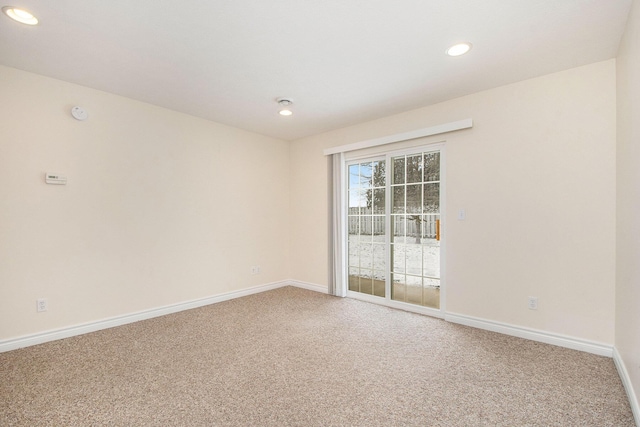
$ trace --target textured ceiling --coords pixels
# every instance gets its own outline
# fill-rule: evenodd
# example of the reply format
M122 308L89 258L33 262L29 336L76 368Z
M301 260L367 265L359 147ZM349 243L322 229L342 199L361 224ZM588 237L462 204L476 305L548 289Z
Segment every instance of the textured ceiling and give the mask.
M0 64L117 94L280 139L292 140L434 103L521 80L615 57L632 0L330 0L316 1L294 0L134 0L99 0L13 1L9 4L31 10L41 21L33 28L0 16ZM470 41L474 47L468 55L454 58L445 55L446 48L458 41ZM288 118L277 115L276 97L292 97L294 115Z

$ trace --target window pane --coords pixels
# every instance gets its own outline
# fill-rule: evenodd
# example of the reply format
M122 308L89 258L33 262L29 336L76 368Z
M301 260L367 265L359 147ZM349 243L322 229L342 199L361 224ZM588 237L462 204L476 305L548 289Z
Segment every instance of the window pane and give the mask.
M386 174L385 167L386 161L373 162L373 187L385 187L386 183Z
M424 182L433 181L440 181L440 152L433 152L431 153L424 153Z
M424 281L424 287L427 288L439 288L440 286L440 281L439 279L435 279L425 278Z
M380 189L376 189L372 190L369 194L371 195L373 206L373 214L385 214L385 194L386 190L383 188Z
M421 215L407 215L406 220L406 238L404 243L409 243L413 244L417 243L419 244L421 240Z
M422 276L422 264L423 260L422 251L422 245L418 244L408 244L405 246L406 274L412 274Z
M360 267L362 268L373 269L373 250L372 245L369 240L369 242L361 242L360 247Z
M349 215L348 218L348 232L350 236L353 235L358 235L360 230L359 225L359 217L354 215Z
M400 273L405 273L406 257L406 246L402 244L392 244L393 258L393 271Z
M370 217L366 216L358 216L359 224L359 238L356 240L359 242L363 242L367 240L367 236L371 235L370 234Z
M416 185L406 185L406 207L407 213L421 213L422 209L422 184ZM429 185L434 185L433 183Z
M356 268L349 268L349 281L348 285L350 291L359 291L359 284L358 269Z
M431 278L440 278L440 247L438 246L425 245L423 249L423 276Z
M372 217L373 225L373 242L384 243L385 241L386 228L385 220L385 216L377 215Z
M416 156L411 156L406 158L406 167L407 183L411 183L422 182L422 158L421 154Z
M379 273L375 275L379 280L384 280L384 273L386 270L387 263L386 252L386 248L385 244L373 244L373 252L374 266L373 268L382 272L382 277L380 277Z
M357 210L351 209L359 207L359 200L360 194L359 190L350 190L349 193L349 204L350 214L357 214L359 213L359 209Z
M377 279L375 278L375 274L374 272L373 287L373 295L381 297L385 297L385 283L384 278L382 279Z
M391 296L393 300L402 301L406 301L406 286L405 282L406 280L406 276L401 274L392 274L392 294Z
M436 229L437 225L436 220L440 217L436 215L422 215L422 235L423 239L436 239Z
M360 165L360 184L361 188L365 189L371 187L372 182L373 172L372 174L373 168L372 163L364 163Z
M440 284L439 280L429 279L425 278L423 288L423 305L429 307L440 309Z
M410 303L422 305L422 278L420 277L406 275L406 302Z
M423 211L431 213L440 213L439 191L440 183L431 183L429 184L424 184L424 202Z
M359 167L360 166L356 164L354 165L350 165L348 169L349 169L349 189L359 189L360 187Z
M358 214L362 212L362 210L366 205L366 194L365 190L350 190L349 193L349 214Z
M373 287L372 272L369 270L360 269L360 292L368 294L373 294Z
M393 237L392 241L396 243L406 243L405 235L406 235L406 215L392 215L393 233Z
M359 248L358 237L360 236L354 235L350 235L348 243L348 262L349 266L356 267L360 266L360 259Z
M405 161L404 157L400 157L402 158L397 158L393 159L393 177L392 184L403 184L405 181L404 176L405 178Z
M374 270L373 273L373 278L376 280L380 280L384 281L386 278L386 271L378 270Z
M392 210L393 213L404 213L405 211L404 203L405 203L405 186L399 186L397 187L393 187L393 196L392 201L393 205Z

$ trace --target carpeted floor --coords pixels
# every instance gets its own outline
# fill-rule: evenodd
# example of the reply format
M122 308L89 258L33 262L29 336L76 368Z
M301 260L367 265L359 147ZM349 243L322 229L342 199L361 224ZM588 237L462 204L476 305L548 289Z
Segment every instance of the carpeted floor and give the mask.
M342 299L291 287L285 288L90 334L0 354L0 426L449 426L634 426L632 414L620 380L611 359L444 322L436 319L349 299Z

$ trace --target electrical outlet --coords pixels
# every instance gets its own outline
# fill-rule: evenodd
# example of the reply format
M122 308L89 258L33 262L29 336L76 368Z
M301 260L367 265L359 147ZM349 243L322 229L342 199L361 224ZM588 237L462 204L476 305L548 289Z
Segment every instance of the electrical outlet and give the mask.
M538 298L536 297L528 297L528 308L532 310L537 310L538 308Z
M259 266L251 266L251 275L256 275L261 273L261 267Z
M43 312L48 310L48 304L47 299L43 298L39 298L38 300L37 298L37 312Z

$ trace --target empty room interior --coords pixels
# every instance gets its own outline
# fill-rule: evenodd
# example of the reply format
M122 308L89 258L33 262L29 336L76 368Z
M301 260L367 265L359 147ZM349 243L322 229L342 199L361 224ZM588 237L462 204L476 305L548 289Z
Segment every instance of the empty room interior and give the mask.
M431 425L435 426L544 425L634 426L640 423L640 41L640 0L446 1L348 2L241 1L127 2L18 0L1 5L0 29L0 425Z

